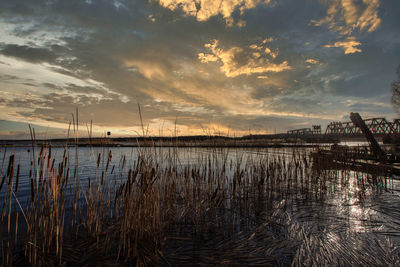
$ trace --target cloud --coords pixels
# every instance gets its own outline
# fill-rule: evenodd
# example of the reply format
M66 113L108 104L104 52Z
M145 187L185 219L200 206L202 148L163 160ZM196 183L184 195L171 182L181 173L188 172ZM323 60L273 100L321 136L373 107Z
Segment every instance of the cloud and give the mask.
M347 54L351 54L359 52L361 53L363 51L357 47L361 45L361 42L356 41L354 37L349 37L347 40L335 42L333 45L324 45L324 47L341 47L346 51L343 53Z
M376 30L380 26L381 22L378 12L380 4L380 0L365 0L361 1L353 0L334 0L326 2L329 4L326 17L320 20L312 20L312 23L317 26L321 26L327 24L329 29L332 31L338 32L343 35L350 35L356 30L371 32Z
M312 67L312 65L321 65L320 61L317 59L310 58L305 60L306 66L307 69L311 69Z
M6 56L10 56L23 59L24 60L31 62L51 62L55 60L56 56L52 51L46 48L38 48L32 47L25 45L19 46L21 45L10 44L6 44L8 45L4 45L0 51L0 53Z
M268 47L264 47L264 43L260 45L256 44L252 44L248 48L244 48L235 46L228 49L223 49L220 45L218 40L213 40L209 43L205 44L205 46L211 53L199 53L198 56L199 60L203 63L218 62L220 65L220 70L228 77L234 77L242 75L248 75L272 72L280 72L291 69L291 68L286 60L278 64L272 62L279 54L278 48L273 51Z
M306 63L311 64L313 65L321 63L318 61L320 60L310 58L310 59L305 60Z
M153 14L149 14L147 17L151 22L155 22L156 20Z
M340 101L357 98L390 103L390 84L393 80L393 66L398 64L400 56L397 11L399 7L399 0L381 1L381 9L385 11L385 19L378 23L372 14L375 7L367 1L310 0L305 3L297 0L279 1L226 1L216 0L168 1L157 0L121 1L51 1L39 0L35 1L3 0L0 4L0 33L1 39L0 50L0 117L6 120L36 123L44 126L67 127L71 112L78 106L82 123L92 120L95 125L122 135L133 135L141 128L136 102L140 102L144 122L158 134L159 127L174 128L174 121L178 117L179 134L201 133L201 127L245 132L249 129L270 130L276 127L278 132L299 123L313 123L321 119L339 118L361 105L346 106ZM327 20L318 27L309 27L311 18L321 20L328 16L326 9L319 4L323 1L328 8L339 2L332 12L332 23ZM370 113L377 112L381 116L389 116L387 111L371 107ZM375 62L385 62L378 69ZM343 53L359 53L349 57ZM369 107L365 104L363 111L367 112ZM279 3L270 8L273 2ZM232 25L245 27L226 27Z
M166 76L166 72L164 68L158 64L154 62L142 60L134 59L136 60L131 60L126 62L125 65L129 70L133 71L137 71L145 77L150 80L157 80L164 79Z
M243 14L247 10L255 8L257 5L262 4L267 5L271 3L271 0L223 0L219 1L213 0L155 0L162 6L171 10L181 9L185 15L197 17L195 18L199 21L205 21L209 19L214 16L221 15L225 21L228 26L232 26L234 22L232 15L235 10L239 9L240 13ZM245 26L245 22L241 19L238 23L238 26L241 27Z
M339 33L341 36L345 36L347 40L335 42L333 45L326 45L323 47L343 47L345 51L345 54L351 54L363 51L359 48L356 47L362 44L355 39L355 34L363 31L372 32L376 30L381 25L381 19L378 13L380 5L380 0L333 0L325 2L328 3L327 15L322 20L312 20L311 22L316 26L328 25L330 31Z
M33 63L20 60L16 58L0 55L0 60L8 64L6 65L0 65L0 71L1 75L0 84L1 88L8 88L12 83L14 88L5 94L9 98L26 98L31 94L35 96L39 96L47 94L56 90L72 97L75 97L76 101L71 101L71 104L78 102L82 95L98 101L115 98L122 102L128 102L127 96L112 90L102 82L94 80L88 77L84 78L77 77L74 73L60 66L47 63Z

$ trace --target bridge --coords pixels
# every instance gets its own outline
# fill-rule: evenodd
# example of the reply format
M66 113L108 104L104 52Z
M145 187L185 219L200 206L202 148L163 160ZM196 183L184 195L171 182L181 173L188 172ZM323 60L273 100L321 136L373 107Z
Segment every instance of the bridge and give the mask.
M336 122L332 122L327 125L326 129L324 134L322 134L320 125L313 125L312 128L304 128L292 130L287 131L286 137L291 137L307 139L322 139L326 138L335 139L357 137L364 137L362 130L351 121L342 122L338 121ZM371 118L362 120L373 135L377 137L383 137L389 135L400 135L400 119L396 119L393 121L388 121L384 118Z
M384 118L372 118L363 120L366 125L373 135L381 136L393 134L400 134L400 119L396 119L392 122L388 121ZM350 120L349 122L332 122L328 124L324 135L332 136L341 137L348 137L363 136L362 130L357 126L353 124Z
M321 125L313 125L312 128L304 128L292 130L287 131L287 135L295 136L302 135L320 135L321 133Z

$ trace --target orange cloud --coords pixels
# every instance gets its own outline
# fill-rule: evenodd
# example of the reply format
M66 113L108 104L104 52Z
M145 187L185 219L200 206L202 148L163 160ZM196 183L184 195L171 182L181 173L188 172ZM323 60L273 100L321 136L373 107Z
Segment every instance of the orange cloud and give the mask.
M313 64L313 65L321 63L318 61L320 60L314 59L308 59L304 61L307 63L312 64Z
M341 47L345 50L345 54L351 54L359 52L362 52L362 50L357 47L361 45L361 43L357 41L356 41L354 37L349 37L348 39L344 41L340 41L336 42L332 45L324 45L324 47Z
M362 31L366 30L369 32L375 31L379 27L381 20L378 15L378 11L380 4L380 0L363 0L361 5L360 1L352 0L335 0L329 1L329 5L326 17L320 20L313 20L312 23L317 26L321 26L327 24L330 30L333 31L338 32L343 35L350 35L353 31L357 29Z
M347 36L347 40L335 42L333 45L326 45L323 47L343 47L345 51L345 54L351 54L363 51L356 46L362 45L351 35L356 31L363 31L372 32L376 30L381 23L381 19L379 17L378 12L380 4L380 0L364 0L360 1L356 0L333 0L328 2L329 4L326 17L320 20L313 20L311 21L314 25L319 26L326 24L331 31L336 32L343 36Z
M209 19L213 16L222 15L225 21L228 26L232 26L234 23L232 16L233 12L238 8L242 15L246 10L255 8L258 4L270 4L271 0L223 0L219 1L211 0L155 0L162 6L171 10L175 10L180 9L188 16L194 16L199 21L205 21ZM241 27L245 26L245 22L241 19L238 23L238 26Z
M278 48L273 51L269 47L264 47L264 43L261 45L253 44L248 47L250 49L246 49L239 47L233 47L226 49L221 48L218 40L213 40L204 46L211 52L207 54L199 52L198 57L202 63L217 62L221 64L220 69L227 77L235 77L241 75L248 75L272 72L280 72L291 69L287 61L284 61L279 64L272 62L279 54Z

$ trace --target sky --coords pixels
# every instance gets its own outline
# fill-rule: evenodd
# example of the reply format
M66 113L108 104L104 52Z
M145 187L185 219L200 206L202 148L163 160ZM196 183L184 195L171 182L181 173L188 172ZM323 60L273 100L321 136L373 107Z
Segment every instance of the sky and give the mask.
M166 136L176 135L221 134L233 136L274 133L321 124L323 128L331 121L349 121L349 112L358 112L365 118L376 117L397 118L398 114L391 104L391 84L399 78L395 72L400 63L400 0L125 0L1 0L0 5L0 139L30 138L28 124L34 127L39 138L66 137L69 125L77 109L81 137L87 135L88 126L92 120L94 134L100 136L109 130L113 136L161 135Z

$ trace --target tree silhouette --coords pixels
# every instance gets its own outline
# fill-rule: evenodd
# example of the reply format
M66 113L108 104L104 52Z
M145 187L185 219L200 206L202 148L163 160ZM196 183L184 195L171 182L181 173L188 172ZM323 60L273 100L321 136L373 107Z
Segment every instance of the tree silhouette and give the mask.
M392 94L391 101L392 105L396 112L400 114L400 65L399 65L396 72L397 76L397 80L391 84L392 90Z

